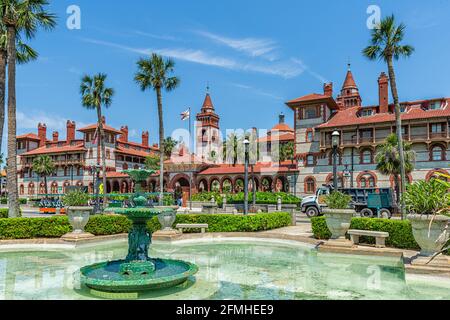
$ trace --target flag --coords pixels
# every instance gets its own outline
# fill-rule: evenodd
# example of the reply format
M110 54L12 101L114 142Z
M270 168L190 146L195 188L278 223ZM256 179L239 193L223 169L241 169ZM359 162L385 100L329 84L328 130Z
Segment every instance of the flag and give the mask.
M190 119L190 108L185 111L186 112L181 113L181 120L184 121Z

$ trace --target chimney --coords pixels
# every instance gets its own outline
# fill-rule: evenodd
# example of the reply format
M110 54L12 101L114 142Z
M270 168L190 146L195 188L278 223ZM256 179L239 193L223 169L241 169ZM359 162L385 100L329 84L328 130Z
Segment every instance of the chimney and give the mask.
M54 131L52 136L53 138L53 142L58 142L59 140L59 133L56 131Z
M142 145L145 147L149 147L149 133L150 132L146 131L142 133Z
M66 129L67 127L66 135L66 139L69 144L75 139L76 123L73 121L68 120L67 122Z
M155 143L154 145L153 143L153 148L159 149L157 148L159 148L159 144Z
M325 83L324 86L324 95L331 97L333 96L333 83L331 82L329 83Z
M124 142L128 142L128 126L122 126L120 130L122 133L119 138L119 141Z
M40 139L39 147L45 146L47 138L46 137L47 129L46 124L43 124L39 123L38 126L38 136Z
M279 124L284 124L285 122L285 117L284 113L281 113L279 116Z
M388 91L389 83L389 79L386 74L383 71L378 79L379 93L379 112L382 113L388 113L389 111L389 95Z

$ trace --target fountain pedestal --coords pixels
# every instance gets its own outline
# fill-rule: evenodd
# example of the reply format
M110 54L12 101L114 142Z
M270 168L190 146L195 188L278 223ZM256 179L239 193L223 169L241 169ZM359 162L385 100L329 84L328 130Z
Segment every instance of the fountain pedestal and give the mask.
M159 214L174 215L173 209L160 209L144 207L147 201L141 192L142 188L141 184L154 172L145 170L131 170L126 171L137 184L137 191L132 200L136 207L113 210L119 214L124 215L132 221L132 228L128 237L128 254L124 260L110 261L103 262L81 268L81 282L91 289L91 294L105 298L137 298L139 292L172 287L183 283L198 271L198 267L194 264L182 261L166 259L151 259L148 253L152 236L149 232L147 226L148 221Z

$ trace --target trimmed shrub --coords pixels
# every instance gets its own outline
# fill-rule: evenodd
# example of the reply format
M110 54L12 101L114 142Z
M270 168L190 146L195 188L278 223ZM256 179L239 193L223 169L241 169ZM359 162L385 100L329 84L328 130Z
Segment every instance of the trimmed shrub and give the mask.
M1 199L0 197L0 204L4 204L4 205L8 203L8 199L6 197L2 197ZM27 203L27 199L25 198L19 198L19 204L24 205L28 204Z
M9 210L8 208L1 208L0 211L0 219L3 218L8 218L8 214Z
M420 249L413 237L411 223L406 220L401 221L401 220L375 219L367 218L353 218L350 227L352 229L389 232L390 236L386 241L386 245L389 246L401 249L406 249L416 250ZM315 217L311 219L313 235L317 239L330 239L331 234L327 227L325 217ZM371 237L361 237L360 239L361 243L375 244L375 239Z
M209 224L209 232L247 232L268 230L282 227L289 226L291 222L291 217L289 213L270 213L245 216L231 215L178 215L175 223L205 223ZM49 218L16 218L0 219L0 240L13 239L54 238L58 238L71 231L72 229L66 216L57 216ZM124 216L118 215L96 215L91 217L84 231L97 235L109 235L127 233L131 226L131 221ZM162 228L156 216L148 222L148 228L150 232L154 232Z
M301 203L301 199L297 197L287 193L281 192L256 192L256 204L269 204L276 205L279 197L281 198L283 204L297 204L297 205ZM223 202L223 196L218 192L204 192L192 195L192 201L197 201L210 202L213 197L217 203L220 207ZM240 204L244 202L244 192L234 194L226 194L227 203L232 204ZM249 202L253 202L253 193L249 191Z

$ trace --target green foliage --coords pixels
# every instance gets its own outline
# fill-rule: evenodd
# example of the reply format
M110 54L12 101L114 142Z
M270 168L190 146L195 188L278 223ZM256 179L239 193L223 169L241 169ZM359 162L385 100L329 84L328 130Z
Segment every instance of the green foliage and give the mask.
M159 170L160 168L160 157L156 155L150 155L146 157L145 161L145 165L146 169L151 170Z
M334 191L324 199L329 209L348 209L350 203L352 199L350 195L347 195L337 191Z
M431 215L439 212L444 214L450 206L450 195L448 192L448 184L439 180L439 179L434 178L429 181L418 181L408 186L404 198L405 204L407 209L410 213Z
M167 137L166 140L165 138L163 143L164 149L164 154L166 159L170 159L172 155L172 153L174 149L178 144L177 140L176 142L172 137Z
M8 218L8 215L9 209L5 208L1 208L0 211L0 219L4 218Z
M46 156L48 155L44 155L38 157L34 159L32 166L33 171L35 172L42 177L51 175L54 171L55 170L55 166L51 158L52 157Z
M214 198L216 203L220 206L223 204L223 199L222 195L218 192L204 192L195 194L191 195L192 201L203 202L209 202Z
M20 198L19 200L19 204L22 205L26 205L28 201L26 198ZM8 199L6 197L2 197L0 200L0 204L2 204L6 205L8 203Z
M289 226L291 222L291 217L289 213L273 213L269 214L261 214L244 216L232 215L178 215L175 223L205 223L209 224L209 232L250 232L268 230L282 227ZM67 217L62 216L47 218L16 218L0 219L0 240L11 239L53 238L58 238L72 230ZM97 215L91 217L85 229L86 231L96 235L109 235L127 233L131 226L131 221L124 216L118 215ZM149 231L153 232L160 230L161 226L158 221L157 216L149 221L148 226Z
M407 249L416 250L420 248L415 241L412 232L412 227L410 222L406 220L373 219L371 218L353 218L351 224L350 229L364 230L388 232L390 235L386 241L386 245L389 246L402 249ZM328 239L332 236L327 226L325 217L315 217L311 219L313 235L317 239ZM370 237L361 237L360 239L361 243L375 244L375 239Z
M63 196L62 201L64 205L69 207L72 206L85 206L87 205L90 198L90 196L84 192L79 190L74 190L69 192Z
M301 203L301 199L290 194L281 192L256 192L256 204L277 204L278 198L279 196L281 199L283 204L297 204ZM192 195L192 200L195 201L210 202L213 197L217 203L220 207L223 202L223 196L218 192L204 192ZM238 204L244 202L244 194L245 193L241 192L236 194L226 194L227 203L232 204ZM253 202L253 194L251 191L249 194L249 202Z

